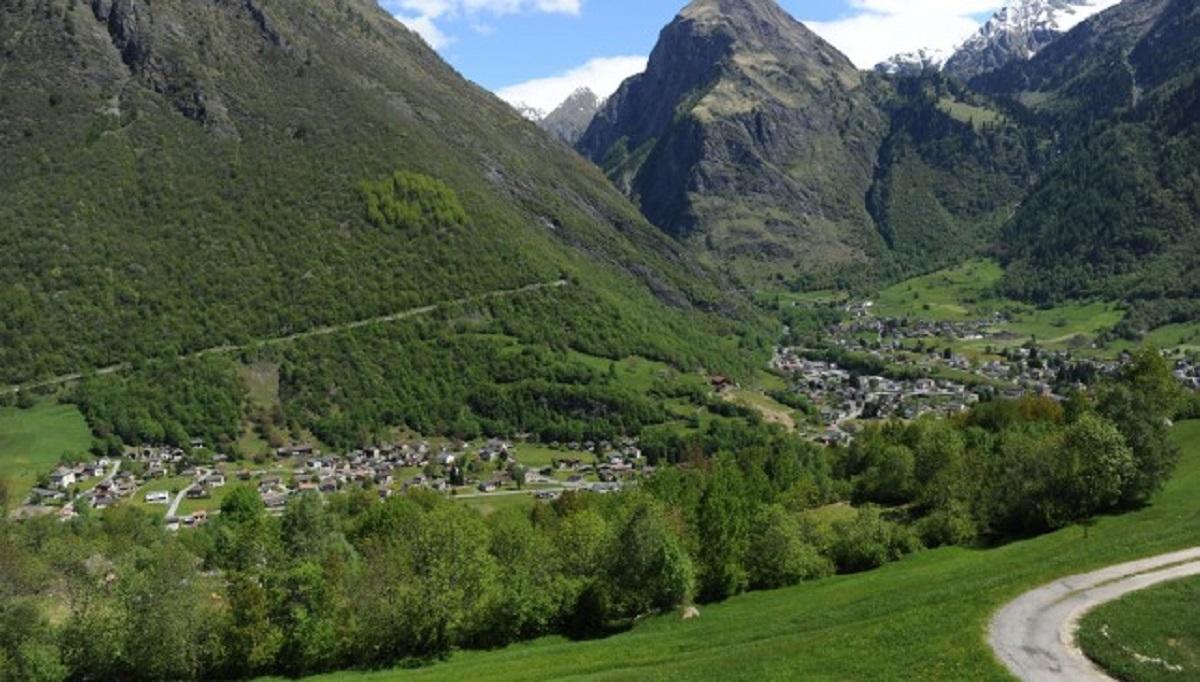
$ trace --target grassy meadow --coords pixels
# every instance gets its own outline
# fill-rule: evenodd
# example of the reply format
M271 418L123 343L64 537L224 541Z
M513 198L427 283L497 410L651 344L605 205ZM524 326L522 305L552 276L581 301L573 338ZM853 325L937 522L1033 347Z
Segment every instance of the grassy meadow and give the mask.
M49 472L64 453L76 454L88 451L92 440L90 431L83 417L75 406L43 401L30 409L0 408L0 477L12 481L16 495L21 498L32 488L38 477Z
M1152 682L1200 679L1200 578L1190 578L1131 594L1117 601L1105 605L1086 616L1081 625L1080 642L1087 655L1116 677L1131 682Z
M781 590L746 594L719 604L701 606L700 618L684 622L674 613L646 619L630 631L604 639L578 642L554 636L489 652L461 652L428 667L366 673L341 673L318 678L326 682L381 682L386 680L537 679L669 680L1009 680L987 646L984 635L991 616L1002 605L1027 590L1059 577L1194 545L1200 542L1200 421L1177 425L1174 436L1184 448L1184 457L1174 479L1149 507L1128 514L1101 518L1086 533L1079 527L987 549L949 548L922 552L873 572L832 578Z

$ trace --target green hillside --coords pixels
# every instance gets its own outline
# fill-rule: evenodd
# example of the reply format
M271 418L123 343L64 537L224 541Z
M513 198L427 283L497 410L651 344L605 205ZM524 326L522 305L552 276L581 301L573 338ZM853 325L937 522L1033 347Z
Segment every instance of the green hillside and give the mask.
M1148 508L1125 516L1100 518L1087 532L1076 526L1042 537L988 549L955 548L926 551L866 574L833 578L778 591L747 594L702 609L699 619L684 622L672 614L646 620L629 632L598 641L577 642L553 637L492 652L462 652L424 669L371 673L343 673L313 679L333 681L484 678L498 680L542 679L575 676L591 679L732 680L792 679L821 680L1009 680L988 648L983 635L992 612L1024 591L1061 576L1194 545L1200 531L1200 518L1194 514L1194 499L1200 487L1200 423L1188 422L1176 427L1174 438L1184 449L1184 457L1175 478Z
M316 431L334 444L356 444L400 425L429 434L515 433L516 424L482 403L490 396L516 393L553 403L546 421L574 429L590 413L642 409L612 389L597 389L585 366L499 362L493 348L461 355L473 341L447 342L458 334L501 334L533 353L577 351L616 360L636 354L687 369L743 373L761 364L768 346L765 328L717 274L684 255L683 248L652 227L595 169L492 95L462 79L417 37L370 0L223 3L21 0L0 6L1 79L0 104L0 249L0 386L84 378L83 386L70 394L114 453L121 442L181 442L198 435L224 447L243 438L240 363L261 362L283 367L283 409L263 430L296 435ZM628 415L604 431L635 432L642 419Z
M0 382L14 383L147 357L168 357L226 344L243 344L478 294L571 277L577 285L562 310L583 301L598 314L587 322L603 329L616 318L657 329L660 355L678 347L703 348L721 324L697 311L732 308L711 275L691 264L593 169L491 95L463 80L417 38L369 0L222 3L20 0L0 7L0 43L5 49L0 97L0 226Z
M1039 302L1097 296L1128 299L1137 305L1128 325L1132 333L1196 317L1197 241L1200 237L1200 207L1196 169L1200 153L1200 121L1197 104L1199 71L1193 58L1200 46L1200 11L1194 3L1181 0L1136 0L1124 3L1079 27L1032 59L975 80L975 87L1027 104L1029 112L1058 136L1063 156L1045 173L1001 235L1000 246L1008 270L1002 286L1010 294Z

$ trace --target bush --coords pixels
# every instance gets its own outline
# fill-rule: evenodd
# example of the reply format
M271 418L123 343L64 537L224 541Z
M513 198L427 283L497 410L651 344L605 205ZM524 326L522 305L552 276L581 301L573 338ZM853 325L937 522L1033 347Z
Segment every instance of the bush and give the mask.
M834 567L832 561L821 553L814 544L805 540L798 520L780 505L773 505L761 509L755 517L746 559L751 586L756 589L770 589L792 585L804 580L819 578L832 574Z
M906 554L920 549L921 545L915 534L909 529L884 519L876 506L866 506L858 510L855 518L833 523L833 539L831 550L835 564L840 572L851 573L870 570L899 559Z

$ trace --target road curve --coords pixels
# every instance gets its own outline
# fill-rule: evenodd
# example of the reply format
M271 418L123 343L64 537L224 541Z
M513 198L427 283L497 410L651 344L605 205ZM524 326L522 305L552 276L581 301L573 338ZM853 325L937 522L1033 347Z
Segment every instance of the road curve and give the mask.
M1090 573L1067 577L1027 593L1005 606L992 620L989 632L989 642L997 657L1015 677L1026 682L1112 682L1112 678L1103 672L1085 656L1076 643L1076 632L1080 619L1090 610L1128 594L1157 584L1200 574L1200 547L1114 566Z

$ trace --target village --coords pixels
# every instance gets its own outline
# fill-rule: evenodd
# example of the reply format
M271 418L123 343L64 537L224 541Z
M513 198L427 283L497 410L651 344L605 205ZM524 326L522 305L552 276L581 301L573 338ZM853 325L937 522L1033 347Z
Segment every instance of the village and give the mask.
M637 476L651 473L634 438L615 442L554 443L544 447L493 439L476 444L450 441L434 444L429 441L401 442L333 454L309 444L293 444L276 449L270 462L235 462L225 455L211 453L199 439L186 448L160 445L128 449L124 458L102 458L94 462L58 466L30 495L18 513L22 516L53 514L63 520L126 503L148 509L162 506L165 525L172 530L203 525L220 507L220 503L232 483L254 486L268 512L280 513L296 495L311 492L323 495L357 489L371 491L382 499L414 489L428 490L467 502L495 497L524 496L543 501L554 500L566 490L607 495L635 482Z
M847 319L827 327L822 349L777 346L771 365L772 370L788 378L791 392L804 398L816 409L809 430L816 441L830 445L850 443L864 420L911 420L926 415L952 416L983 400L1037 395L1062 400L1071 390L1082 389L1098 377L1116 372L1129 357L1125 353L1112 360L1078 356L1070 350L1046 350L1000 328L1006 317L999 312L986 319L966 321L943 321L875 316L871 301L847 303L843 310ZM1200 365L1192 358L1173 358L1173 375L1188 388L1200 389ZM845 365L829 358L831 349L845 359Z

